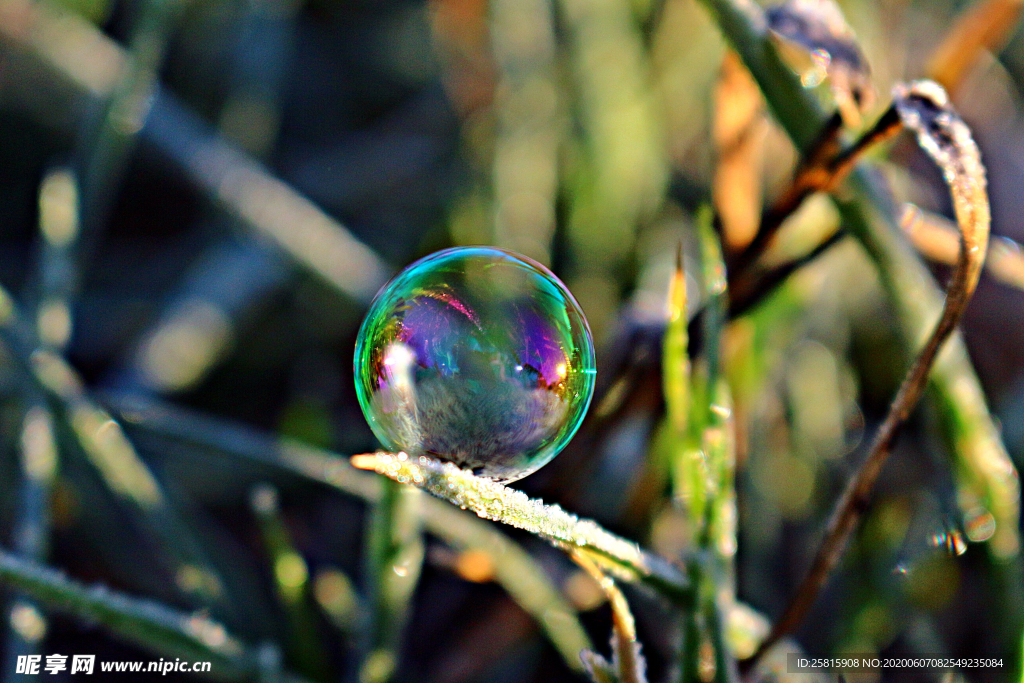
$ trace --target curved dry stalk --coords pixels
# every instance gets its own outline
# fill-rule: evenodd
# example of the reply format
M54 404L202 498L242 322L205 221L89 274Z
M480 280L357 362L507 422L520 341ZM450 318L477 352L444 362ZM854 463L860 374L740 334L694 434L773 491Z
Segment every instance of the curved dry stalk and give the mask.
M900 217L900 225L920 254L932 262L955 267L959 252L959 232L955 223L942 216L924 210L908 202L903 207ZM986 274L996 282L1024 291L1024 246L1004 236L993 236L990 241L984 269Z
M677 603L689 606L693 600L690 582L679 568L667 561L645 552L635 543L610 533L592 520L581 519L556 505L548 505L519 491L475 475L450 463L444 463L424 456L412 457L403 452L395 454L381 452L354 456L350 460L356 468L374 471L400 483L413 485L463 508L471 510L482 518L510 525L541 537L566 550L582 552L592 558L605 570L624 580L644 583Z
M931 81L919 81L906 85L898 84L894 90L894 103L890 111L895 111L903 125L916 133L919 144L940 167L951 192L960 233L960 257L947 289L946 299L939 321L909 370L872 445L867 457L849 483L835 509L811 567L793 599L754 657L764 651L800 624L842 556L851 534L868 505L870 493L889 454L894 439L920 398L926 386L929 372L942 345L956 327L977 284L988 242L990 219L985 172L978 149L967 126L952 109L942 87Z
M1019 550L1019 481L1016 469L1003 444L961 337L954 334L945 353L933 367L930 383L939 409L941 435L951 452L960 506L965 511L979 505L991 511L997 521L996 532L987 546L992 560L999 561L1012 557ZM899 233L883 183L865 169L857 168L850 173L841 193L832 194L831 201L839 211L844 229L862 246L871 260L887 296L897 311L901 353L927 334L938 315L942 297L929 272ZM829 117L818 99L800 83L800 79L782 61L769 36L762 9L750 0L701 0L733 49L739 54L761 88L771 112L804 158L810 158L817 142L829 128Z
M569 553L572 558L591 578L595 580L608 599L612 612L612 662L608 663L604 658L591 650L581 654L588 667L588 673L597 681L602 681L602 676L594 669L603 669L606 678L610 678L609 671L614 674L619 683L646 683L646 661L641 653L637 637L634 618L625 597L612 578L605 574L592 558L576 549Z

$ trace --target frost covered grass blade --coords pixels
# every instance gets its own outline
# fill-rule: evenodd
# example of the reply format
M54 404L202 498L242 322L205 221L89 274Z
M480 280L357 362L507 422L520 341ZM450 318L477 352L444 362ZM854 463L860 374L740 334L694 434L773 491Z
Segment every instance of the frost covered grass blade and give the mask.
M690 583L681 569L667 561L645 552L635 543L610 533L592 520L581 519L556 505L550 505L529 497L521 492L463 470L450 463L444 463L425 456L412 457L403 452L395 454L381 452L353 456L351 462L356 468L374 471L400 483L413 485L462 508L471 510L482 518L506 524L533 533L564 549L577 549L589 555L605 569L621 579L643 583L676 602L689 605L691 598Z

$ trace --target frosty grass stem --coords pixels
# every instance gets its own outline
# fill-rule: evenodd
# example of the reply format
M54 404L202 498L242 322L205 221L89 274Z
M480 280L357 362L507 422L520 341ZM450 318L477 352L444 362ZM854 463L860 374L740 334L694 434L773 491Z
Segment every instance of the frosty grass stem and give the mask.
M521 492L472 474L453 465L422 456L415 458L401 452L396 454L378 453L352 456L351 462L356 468L374 471L398 482L413 485L465 509L470 509L482 518L503 523L533 533L564 549L581 551L592 557L605 570L624 580L640 582L649 586L678 604L689 607L693 601L690 582L679 568L667 561L641 550L637 544L608 532L592 520L581 519L557 506L530 498Z

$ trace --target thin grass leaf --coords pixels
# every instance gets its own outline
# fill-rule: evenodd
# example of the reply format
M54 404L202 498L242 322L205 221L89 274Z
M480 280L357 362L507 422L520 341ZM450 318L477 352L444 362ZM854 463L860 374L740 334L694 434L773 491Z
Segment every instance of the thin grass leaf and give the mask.
M728 582L726 587L732 592L732 565L738 545L735 481L735 429L730 392L727 383L720 379L710 397L711 416L703 434L702 445L707 459L712 488L708 513L706 545L719 560L723 573L722 579Z
M676 266L671 280L668 301L668 322L664 333L662 365L664 393L669 424L676 435L685 434L689 418L689 403L690 363L687 349L688 345L688 321L686 313L687 295L685 274L683 267L682 245L680 245L676 260Z
M97 115L84 120L78 144L76 166L81 183L79 207L80 237L75 246L77 264L82 266L94 247L104 224L148 112L172 31L188 0L142 0L132 5L132 18L124 60L113 79L113 86Z
M212 667L207 675L211 680L232 681L255 680L260 670L258 655L249 650L219 624L205 617L180 613L157 603L130 597L103 587L88 588L49 568L18 558L0 549L0 581L28 595L52 611L99 624L119 637L157 654L195 661L211 661ZM285 679L299 683L300 679L286 675Z
M701 543L707 549L715 550L730 563L736 548L735 527L735 444L731 394L722 376L721 343L727 319L728 296L726 271L719 237L713 229L710 210L704 209L698 217L697 226L701 255L702 287L705 299L702 365L706 390L701 420L700 445L706 464L709 503Z
M74 176L68 169L58 168L48 172L41 182L38 201L40 231L43 237L42 253L39 258L40 299L37 309L38 334L48 347L62 349L70 333L70 315L65 294L69 276L67 252L77 233L77 190ZM50 537L50 501L58 470L58 451L52 415L42 394L27 382L24 391L26 406L22 422L19 449L22 478L18 517L13 535L13 550L21 557L29 561L45 562L49 553ZM46 631L46 622L33 603L22 596L16 596L10 611L7 661L12 664L20 656L36 653ZM5 670L5 680L13 676L14 667Z
M49 496L56 478L58 463L56 440L53 433L53 419L39 394L29 393L33 397L26 412L20 437L20 462L24 479L26 499L22 518L14 535L14 548L19 554L32 559L41 559L45 556L49 546Z
M724 620L720 616L720 601L733 603L735 594L733 560L736 551L735 468L735 441L731 399L721 371L720 349L728 305L727 279L719 239L713 228L710 209L706 207L698 215L696 223L701 255L701 285L705 302L703 329L704 347L692 379L692 391L697 398L691 409L691 428L687 438L689 446L683 453L684 463L690 462L692 486L700 486L701 507L689 507L693 529L693 542L699 550L702 561L692 563L689 569L691 581L695 587L697 608L683 617L683 641L681 650L681 674L684 681L705 681L712 677L720 683L737 680L735 659L727 645Z
M44 562L49 552L50 538L50 499L58 467L58 455L51 414L38 394L27 392L33 397L24 413L21 432L19 453L22 477L18 516L13 533L13 551L27 561ZM23 594L15 594L8 611L8 631L6 661L11 666L5 670L4 680L13 680L14 664L19 656L37 654L47 630L47 623L32 600Z
M1016 658L1017 662L1024 661L1024 634L1022 634L1021 643L1020 641L1019 647L1016 653ZM1024 666L1017 665L1019 675L1018 679L1023 683L1024 683Z
M270 241L294 262L325 281L335 289L359 302L368 303L394 270L379 255L310 200L270 173L265 167L226 142L169 93L161 90L155 97L147 124L141 133L146 141L155 145L166 159L183 172L194 185L209 196L248 230Z
M481 517L526 530L547 540L557 547L580 550L593 557L603 569L624 580L644 583L670 600L686 606L691 598L689 582L676 566L641 550L637 544L612 534L591 520L577 518L556 505L548 505L527 496L523 493L460 469L451 463L443 463L424 456L412 459L406 454L377 453L353 456L352 463L359 469L373 470L396 481L421 488L462 508L471 510Z
M714 665L714 680L718 683L734 683L739 680L737 662L729 635L728 612L736 606L736 595L734 562L738 546L735 480L735 429L730 391L724 378L719 378L709 396L709 418L703 434L702 447L707 459L711 482L711 491L704 536L701 540L707 559L700 567L699 578L702 584L699 590L706 636L713 651Z
M48 172L40 185L39 198L39 220L42 242L38 259L39 297L35 312L38 338L41 346L59 353L63 351L70 339L73 325L71 303L77 284L78 270L74 255L79 232L79 204L77 179L71 169L61 167Z
M735 484L735 438L731 396L726 381L719 377L709 395L709 418L703 433L702 449L707 459L710 484L709 501L704 531L700 541L706 559L694 574L703 613L703 627L714 657L714 680L718 683L734 683L739 680L737 663L728 635L726 611L734 607L736 600L735 573L734 565L737 548L737 518Z
M60 352L71 335L71 312L69 301L77 272L72 255L78 232L78 189L74 174L68 168L57 168L47 172L40 185L38 200L39 222L42 244L38 260L39 298L35 312L37 331L41 346ZM19 514L14 531L14 551L25 560L46 563L50 546L51 499L58 468L58 450L52 415L42 394L27 381L24 390L27 406L23 419L19 451L22 476ZM14 680L18 658L38 653L47 630L47 623L35 604L23 595L16 595L9 611L9 633L4 680Z
M680 244L668 297L669 316L662 341L662 383L667 415L666 430L663 441L668 453L674 500L684 508L693 524L692 535L700 534L700 522L704 517L706 493L706 465L695 436L699 432L704 419L702 374L698 372L696 377L690 363L688 352L688 330L686 277L683 268L682 244Z
M698 594L695 599L696 607L682 615L681 644L678 654L679 675L681 683L702 683L705 678L701 663L706 636L700 593L706 590L703 574L695 562L689 569L689 578Z
M45 557L49 546L48 513L49 496L56 478L58 469L58 455L52 416L39 396L35 395L25 412L20 439L20 462L25 485L26 501L19 530L15 532L15 550L20 554L31 559L40 559Z
M715 671L714 680L718 683L739 683L741 679L736 659L732 653L727 635L728 628L727 619L721 593L715 595L707 601L706 618L710 623L711 643L714 650L714 663Z
M722 332L727 321L728 297L726 271L719 237L712 226L713 216L710 207L704 206L698 214L696 224L700 248L701 264L702 294L705 301L704 320L704 348L702 352L706 384L709 388L709 393L714 391L720 372L720 352ZM710 410L711 402L704 406L704 410ZM701 420L702 425L707 422L706 418Z
M260 485L253 490L250 497L250 504L257 518L264 546L271 562L277 596L287 620L288 634L285 654L295 670L313 680L327 680L331 677L329 663L311 606L308 566L295 547L288 529L280 515L277 491L269 485Z
M705 430L709 423L720 372L720 338L726 318L727 293L725 271L718 237L712 226L712 213L708 206L699 211L696 221L701 267L701 295L705 304L702 316L704 342L701 355L695 362L691 372L685 355L680 359L677 338L680 333L671 319L666 329L663 346L663 384L672 432L670 448L672 452L673 496L685 509L692 525L691 534L694 544L701 544L708 531L709 503L716 496L718 485L703 443ZM688 399L687 412L681 429L674 414L675 395L681 391L673 385L685 380L684 394ZM685 378L676 376L681 361L687 371ZM677 271L676 280L681 279L681 272ZM685 320L676 324L685 328ZM669 309L676 308L674 301Z
M424 546L421 533L420 491L391 481L384 481L380 498L372 506L369 517L364 552L366 575L366 603L364 632L359 678L365 683L386 683L394 678L398 664L404 630L408 618L410 601L420 576L424 554Z
M750 0L701 0L721 30L726 40L741 59L759 86L772 113L793 141L800 152L807 152L814 146L828 118L818 101L780 57L769 34L767 20L762 10Z
M688 520L691 544L696 546L700 537L705 533L708 501L711 485L707 460L701 446L700 434L702 430L707 397L703 373L696 373L691 381L690 392L694 399L687 423L688 429L681 434L673 434L671 446L672 458L672 486L673 500L684 510Z

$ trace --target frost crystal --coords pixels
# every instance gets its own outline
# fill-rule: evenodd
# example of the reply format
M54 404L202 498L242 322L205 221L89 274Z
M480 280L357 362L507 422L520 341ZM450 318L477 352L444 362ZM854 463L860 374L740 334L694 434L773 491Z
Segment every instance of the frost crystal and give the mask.
M893 88L894 105L903 124L915 133L921 147L939 166L950 189L958 224L965 240L965 247L974 255L968 262L968 276L965 294L969 297L977 283L987 246L990 218L985 169L980 157L980 153L969 128L951 106L946 91L936 82L923 80L905 84L898 84Z

